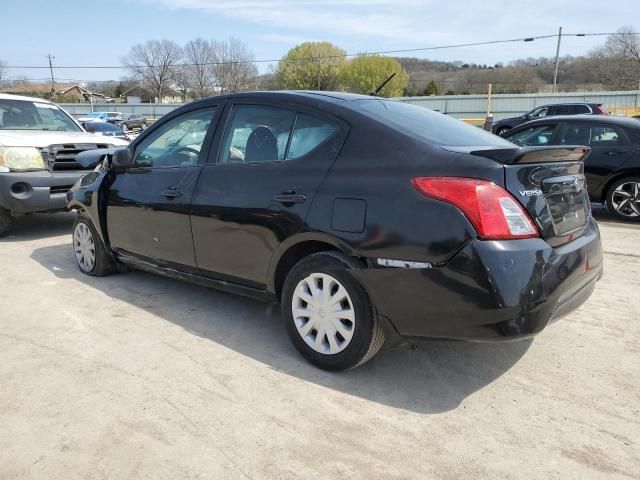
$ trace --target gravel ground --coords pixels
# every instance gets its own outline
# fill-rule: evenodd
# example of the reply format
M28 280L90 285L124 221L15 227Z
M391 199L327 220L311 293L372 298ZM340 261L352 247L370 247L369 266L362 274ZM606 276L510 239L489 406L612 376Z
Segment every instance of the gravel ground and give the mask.
M605 253L605 275L590 300L580 309L542 332L535 340L493 345L431 341L384 352L363 367L341 374L326 373L309 366L295 353L282 328L277 307L139 272L94 279L78 273L70 245L71 214L32 215L16 221L15 235L0 242L0 479L21 479L344 478L462 478L619 479L640 477L640 225L621 224L600 214Z

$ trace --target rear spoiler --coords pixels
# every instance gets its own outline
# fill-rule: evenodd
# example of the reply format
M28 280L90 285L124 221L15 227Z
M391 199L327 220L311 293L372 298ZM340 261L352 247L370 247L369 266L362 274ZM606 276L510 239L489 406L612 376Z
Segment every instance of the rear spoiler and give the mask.
M561 147L553 146L537 146L533 147L510 148L492 149L483 149L473 150L466 152L472 155L488 158L504 164L552 163L561 162L574 162L583 161L587 158L591 151L590 147L578 146L565 146Z

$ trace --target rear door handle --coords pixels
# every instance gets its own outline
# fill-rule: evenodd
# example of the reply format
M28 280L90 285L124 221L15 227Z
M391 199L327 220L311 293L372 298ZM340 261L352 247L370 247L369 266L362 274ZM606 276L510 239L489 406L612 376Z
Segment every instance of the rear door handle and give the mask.
M165 197L166 198L177 198L182 196L184 192L178 191L176 187L172 187L162 192L161 195Z
M273 197L273 201L285 204L305 203L306 199L306 195L302 194L298 194L294 192L288 193L284 193L278 194Z

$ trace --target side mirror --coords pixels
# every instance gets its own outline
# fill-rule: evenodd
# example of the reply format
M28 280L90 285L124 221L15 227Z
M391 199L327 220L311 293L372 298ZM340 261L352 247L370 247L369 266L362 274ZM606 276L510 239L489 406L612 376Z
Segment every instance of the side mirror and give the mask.
M124 170L131 167L133 164L133 160L131 152L129 148L118 148L112 152L112 158L111 163L112 167L118 170Z

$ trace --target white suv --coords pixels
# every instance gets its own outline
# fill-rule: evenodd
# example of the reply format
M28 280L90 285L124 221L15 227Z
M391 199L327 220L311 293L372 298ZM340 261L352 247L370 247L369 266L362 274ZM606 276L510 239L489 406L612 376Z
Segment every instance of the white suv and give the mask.
M14 217L29 213L62 210L66 208L66 193L77 179L88 173L74 159L80 151L128 145L126 141L88 133L68 114L55 104L43 99L4 94L0 94L0 238L9 232Z

